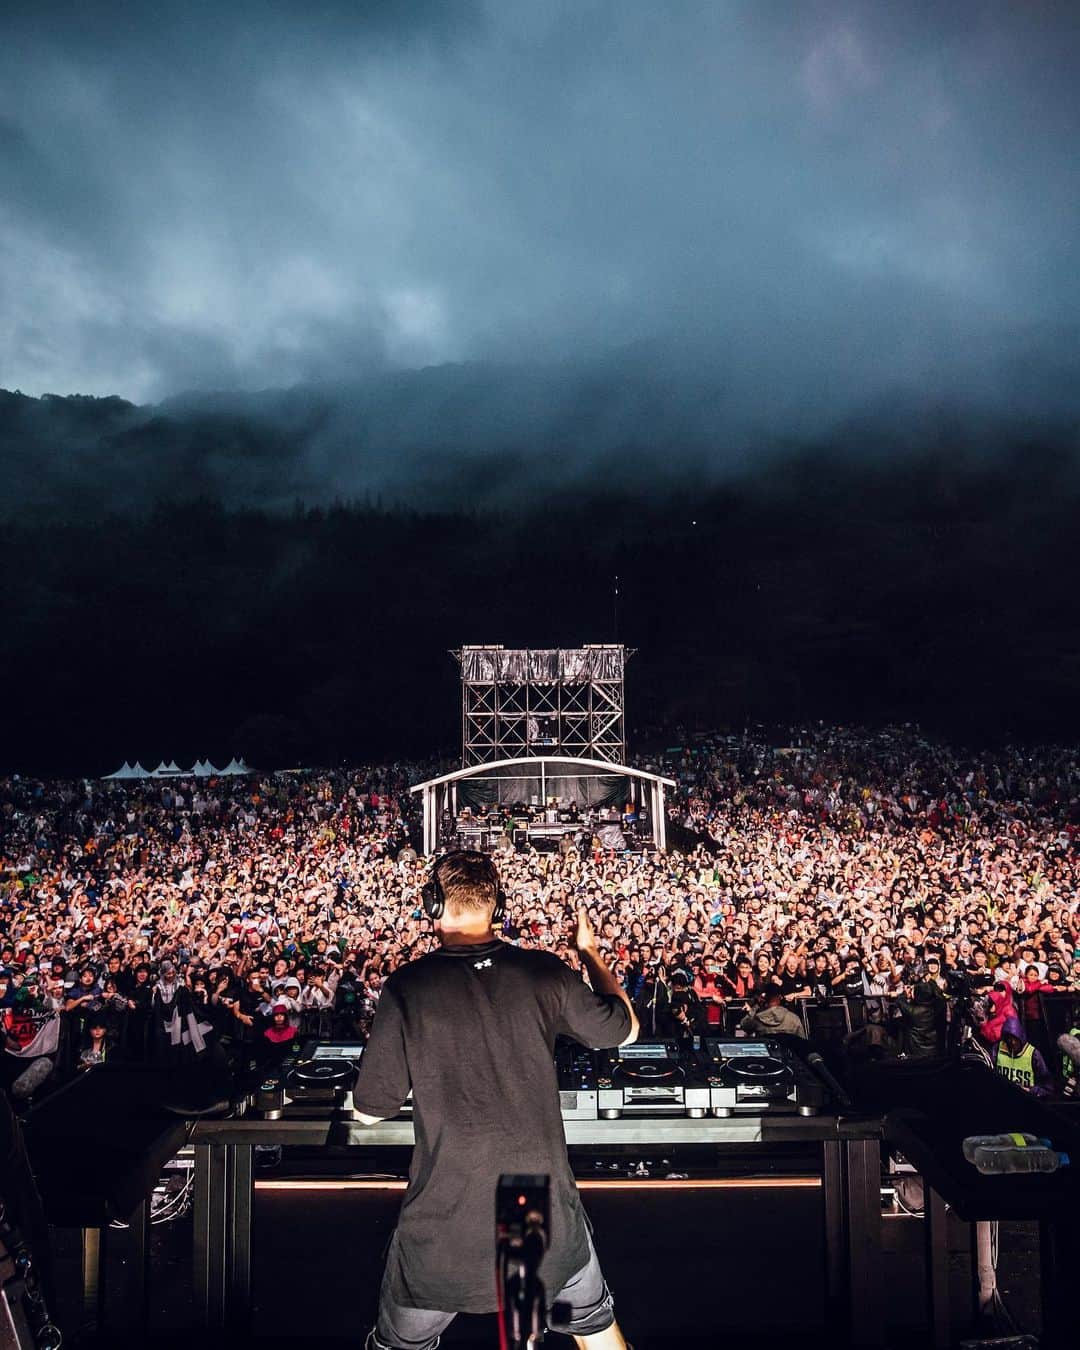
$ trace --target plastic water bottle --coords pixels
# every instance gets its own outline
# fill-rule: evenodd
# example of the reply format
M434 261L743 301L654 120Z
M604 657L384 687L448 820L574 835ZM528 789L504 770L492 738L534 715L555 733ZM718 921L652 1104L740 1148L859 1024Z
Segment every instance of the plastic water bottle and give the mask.
M970 1136L964 1139L962 1146L965 1159L974 1164L976 1150L981 1147L1010 1147L1021 1148L1039 1145L1050 1146L1050 1141L1044 1138L1040 1138L1028 1133L1014 1132L1001 1132L1003 1133Z
M997 1146L976 1149L974 1161L977 1170L984 1175L995 1175L1025 1173L1052 1173L1069 1164L1069 1155L1038 1143L1021 1148Z

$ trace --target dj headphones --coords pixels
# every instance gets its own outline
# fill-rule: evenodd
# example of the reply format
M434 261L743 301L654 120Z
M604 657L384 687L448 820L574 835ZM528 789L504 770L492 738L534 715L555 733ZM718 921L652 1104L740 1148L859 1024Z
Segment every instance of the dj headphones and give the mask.
M436 860L426 881L421 890L421 895L424 911L431 920L435 921L441 918L445 912L446 898L438 874L440 867L451 859L464 858L479 858L494 868L489 856L476 850L457 850L445 854ZM492 925L498 925L506 914L506 895L497 880L496 885L496 901L492 916Z

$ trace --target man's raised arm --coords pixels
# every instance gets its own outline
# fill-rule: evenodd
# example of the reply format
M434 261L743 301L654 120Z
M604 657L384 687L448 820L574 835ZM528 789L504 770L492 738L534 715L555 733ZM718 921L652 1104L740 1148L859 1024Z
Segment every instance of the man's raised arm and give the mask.
M596 994L618 997L627 1008L631 1019L631 1032L619 1045L627 1045L636 1041L640 1030L638 1018L626 991L621 987L598 951L594 932L585 909L580 907L577 912L577 927L574 944L588 973L591 986Z

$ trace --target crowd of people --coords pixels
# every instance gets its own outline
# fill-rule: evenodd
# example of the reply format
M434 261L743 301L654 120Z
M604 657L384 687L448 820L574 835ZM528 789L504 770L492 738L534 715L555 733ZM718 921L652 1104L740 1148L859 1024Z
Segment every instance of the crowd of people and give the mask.
M900 727L878 732L818 727L792 730L783 746L762 732L689 738L650 761L679 782L668 808L682 851L612 853L597 840L569 850L504 852L499 866L509 905L503 936L573 958L574 912L582 904L592 916L602 950L634 1001L647 1034L689 1036L770 1016L807 1026L806 1009L842 998L861 1009L851 1021L851 1045L880 1054L937 1054L964 1024L1008 1073L1038 1092L1076 1083L1045 1019L1048 996L1080 991L1080 754L1054 747L962 752ZM73 781L0 780L0 1002L7 1044L5 1082L12 1085L48 1054L57 1074L112 1058L191 1057L208 1053L265 1064L293 1056L306 1036L364 1039L386 977L434 941L419 896L430 863L417 854L418 822L408 788L438 766L399 764L212 780ZM65 1053L54 1049L48 1030L63 1025Z

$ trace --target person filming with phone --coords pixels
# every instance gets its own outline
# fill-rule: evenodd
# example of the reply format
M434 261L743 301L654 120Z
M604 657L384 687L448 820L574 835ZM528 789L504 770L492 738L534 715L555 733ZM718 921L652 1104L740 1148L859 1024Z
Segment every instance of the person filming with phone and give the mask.
M397 1114L412 1089L415 1142L409 1181L383 1275L376 1323L367 1340L367 1350L432 1350L456 1314L496 1312L494 1199L500 1174L550 1175L550 1242L539 1270L551 1309L557 1303L568 1315L551 1326L590 1350L623 1350L624 1342L568 1162L553 1055L555 1036L565 1034L592 1048L612 1048L634 1042L639 1026L630 1002L597 951L595 935L584 908L576 915L576 948L591 985L553 954L514 946L498 938L492 923L501 923L505 903L494 858L476 851L449 853L435 863L422 898L440 941L439 949L394 971L383 989L353 1095L355 1110L367 1125Z

